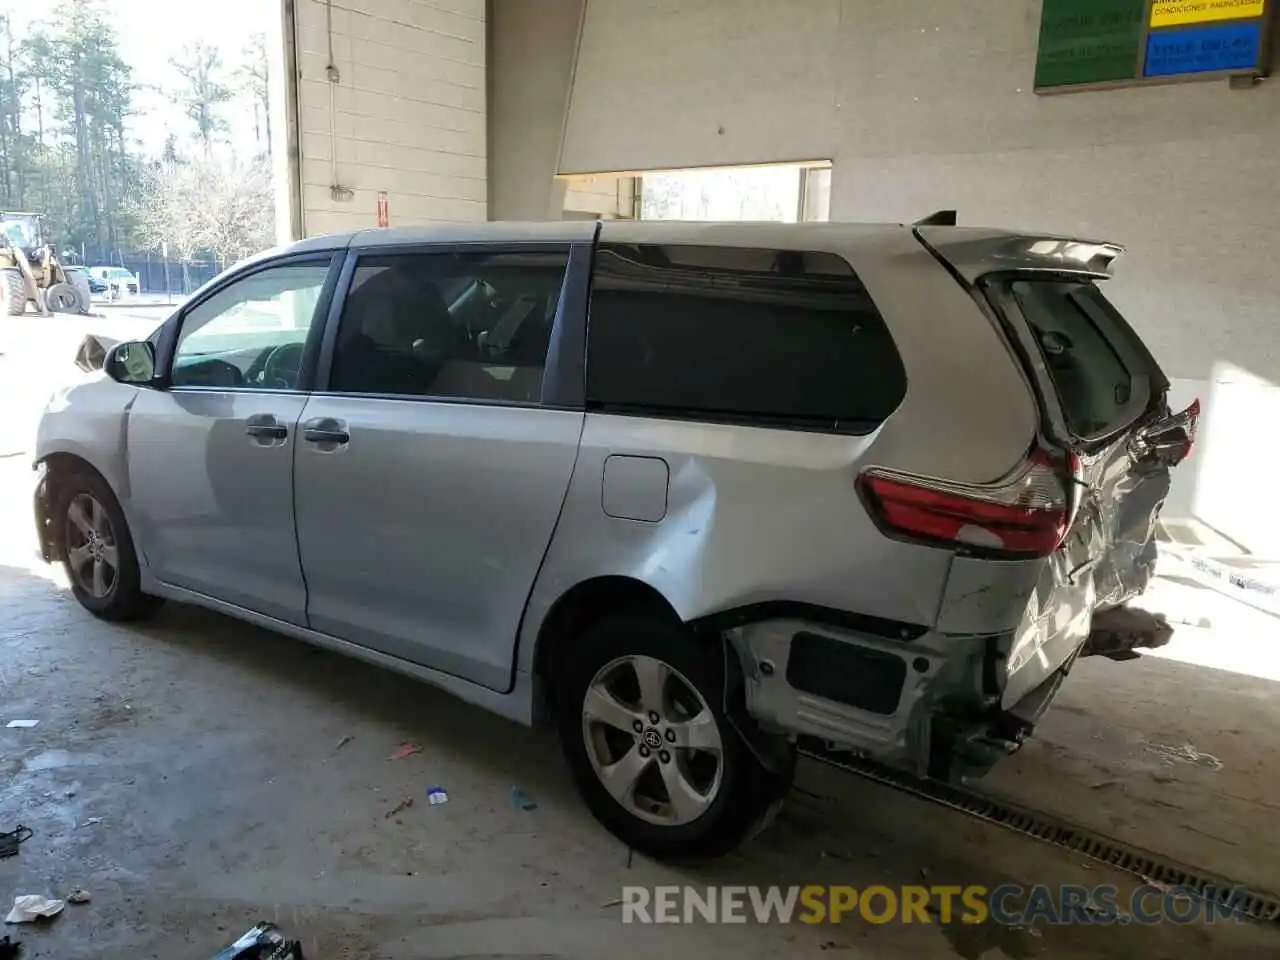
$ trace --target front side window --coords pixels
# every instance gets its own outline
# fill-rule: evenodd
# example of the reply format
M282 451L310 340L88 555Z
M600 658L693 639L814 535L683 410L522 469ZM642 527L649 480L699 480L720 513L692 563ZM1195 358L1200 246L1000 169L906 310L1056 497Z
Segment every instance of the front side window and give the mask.
M1078 281L1013 280L1007 288L1030 327L1060 402L1065 422L1072 435L1085 438L1103 435L1126 425L1145 409L1151 390L1154 363L1123 318L1092 282Z
M357 267L341 318L328 388L334 392L465 399L496 402L531 403L539 402L550 337L567 269L568 248L549 251L494 253L406 253L362 257Z
M846 260L826 252L684 245L661 246L603 244L596 255L588 333L588 402L594 409L659 416L686 417L859 434L873 430L897 408L906 394L906 376L900 356L876 305Z
M173 386L212 386L228 388L296 389L306 342L316 320L317 307L329 269L328 260L267 267L235 281L187 311L183 317L171 373Z

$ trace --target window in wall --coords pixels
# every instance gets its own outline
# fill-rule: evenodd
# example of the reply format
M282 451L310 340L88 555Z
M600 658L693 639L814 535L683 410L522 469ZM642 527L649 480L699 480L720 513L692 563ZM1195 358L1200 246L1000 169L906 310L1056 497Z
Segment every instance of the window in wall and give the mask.
M832 253L726 247L604 245L597 252L588 337L588 401L594 408L659 416L696 417L857 433L868 432L890 415L905 396L906 380L902 362L879 311L848 263Z
M340 322L329 387L333 392L384 394L530 403L539 401L551 330L561 295L568 258L568 249L515 253L409 253L362 258L356 270Z
M771 165L705 170L694 169L650 172L641 177L640 219L650 220L787 222L827 220L829 204L829 166L793 165ZM824 169L827 187L823 188Z

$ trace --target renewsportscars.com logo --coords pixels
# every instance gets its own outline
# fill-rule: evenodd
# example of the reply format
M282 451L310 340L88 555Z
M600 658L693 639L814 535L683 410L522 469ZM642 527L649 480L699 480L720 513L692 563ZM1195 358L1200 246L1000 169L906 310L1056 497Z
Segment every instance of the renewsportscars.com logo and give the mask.
M1124 896L1115 885L1081 886L1009 885L990 888L980 885L886 886L880 885L858 888L851 886L758 887L626 886L620 901L623 923L835 923L856 917L868 923L994 923L1011 926L1085 924L1108 925L1215 922L1220 919L1245 920L1241 905L1248 893L1242 889L1200 891L1154 884L1143 885Z

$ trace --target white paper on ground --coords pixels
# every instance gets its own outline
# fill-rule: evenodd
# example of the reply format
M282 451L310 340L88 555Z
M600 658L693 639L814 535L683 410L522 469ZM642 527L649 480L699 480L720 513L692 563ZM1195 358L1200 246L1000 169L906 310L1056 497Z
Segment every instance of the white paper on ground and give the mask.
M39 720L27 720L12 720L7 723L7 728L21 728L25 729L29 728L33 728L38 725Z
M65 906L65 900L49 899L39 895L21 895L14 898L14 906L5 919L5 923L22 923L55 916L62 911Z

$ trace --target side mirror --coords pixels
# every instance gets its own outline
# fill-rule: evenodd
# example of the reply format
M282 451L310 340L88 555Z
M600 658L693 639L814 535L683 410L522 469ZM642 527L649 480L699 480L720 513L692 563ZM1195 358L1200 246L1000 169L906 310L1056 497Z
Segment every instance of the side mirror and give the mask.
M153 381L155 374L155 354L154 347L149 341L127 341L115 345L107 352L103 366L105 373L114 380L121 383L136 385L148 385Z

